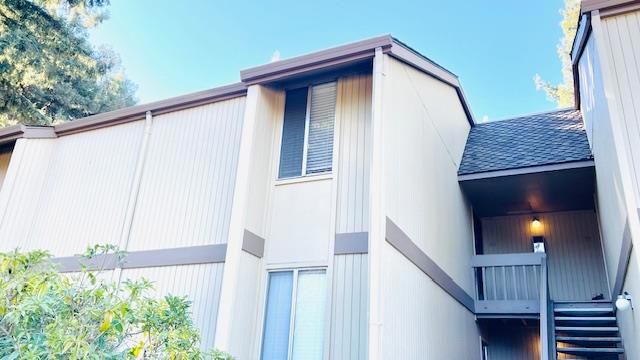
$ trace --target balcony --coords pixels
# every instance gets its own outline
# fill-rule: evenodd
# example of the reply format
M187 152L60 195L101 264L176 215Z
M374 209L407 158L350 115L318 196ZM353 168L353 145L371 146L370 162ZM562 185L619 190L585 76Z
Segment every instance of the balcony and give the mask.
M489 317L493 315L540 315L541 303L548 300L548 281L546 259L545 253L515 253L511 254L478 255L471 258L476 278L476 313Z
M555 347L553 310L554 306L549 296L547 258L545 253L515 253L509 254L477 255L473 257L471 263L475 273L476 285L475 311L479 319L503 318L539 318L540 358L544 360L551 359L550 355L556 353Z

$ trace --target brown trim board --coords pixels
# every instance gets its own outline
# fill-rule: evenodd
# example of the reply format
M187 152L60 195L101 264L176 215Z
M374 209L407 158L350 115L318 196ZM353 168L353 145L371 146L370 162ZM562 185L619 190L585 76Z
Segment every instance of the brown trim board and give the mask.
M475 312L475 303L473 298L462 288L441 268L410 239L392 220L386 217L386 241L397 250L421 270L424 274L428 276L441 288L452 297L471 312Z
M63 272L76 272L81 271L83 265L89 269L94 269L111 270L117 267L124 269L152 267L171 266L200 264L213 263L220 263L225 261L226 251L227 244L216 244L212 245L193 246L165 249L135 251L127 253L121 264L118 263L117 255L113 254L101 255L91 259L87 259L77 256L52 258L51 262L58 265L58 271Z
M243 239L242 250L251 254L259 258L262 258L264 254L265 239L246 229L245 228Z
M626 6L636 4L639 2L636 0L583 0L581 6L581 12L583 13L592 11L596 10L600 10L613 8Z
M335 236L334 251L334 255L362 254L368 253L368 232L355 232L351 233L337 233Z

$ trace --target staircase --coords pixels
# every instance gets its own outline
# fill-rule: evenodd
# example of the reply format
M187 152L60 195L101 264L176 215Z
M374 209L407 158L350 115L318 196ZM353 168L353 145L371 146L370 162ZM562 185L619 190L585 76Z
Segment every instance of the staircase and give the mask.
M554 304L555 335L557 355L557 359L585 359L620 360L625 359L613 304L609 301L591 301L589 302L558 302Z

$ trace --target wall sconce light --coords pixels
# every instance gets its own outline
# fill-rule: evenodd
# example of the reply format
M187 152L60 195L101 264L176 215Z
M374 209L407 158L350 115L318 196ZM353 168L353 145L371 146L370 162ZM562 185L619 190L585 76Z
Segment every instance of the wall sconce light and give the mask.
M543 233L543 226L541 222L538 218L534 218L531 222L532 243L533 247L533 251L536 253L545 253L545 243Z
M534 217L531 222L531 232L533 236L542 236L543 234L543 225L541 221L536 217Z
M633 310L632 300L631 295L627 292L622 293L624 294L618 295L617 299L615 303L616 307L619 311L625 311L629 309Z

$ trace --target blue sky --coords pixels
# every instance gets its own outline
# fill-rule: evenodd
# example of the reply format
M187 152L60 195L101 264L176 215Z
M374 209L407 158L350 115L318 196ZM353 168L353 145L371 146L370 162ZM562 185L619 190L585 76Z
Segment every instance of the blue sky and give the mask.
M462 1L424 0L420 1L400 0L387 1L281 0L276 1L214 0L171 1L167 0L111 0L110 19L91 31L91 39L95 45L107 44L120 54L127 76L138 85L138 98L143 103L239 81L239 70L267 63L275 51L279 51L282 59L378 35L389 33L458 75L476 118L494 120L512 115L553 109L555 104L548 101L543 93L536 90L532 79L536 73L553 82L561 81L560 63L556 54L556 45L562 34L559 25L562 0L468 0Z

